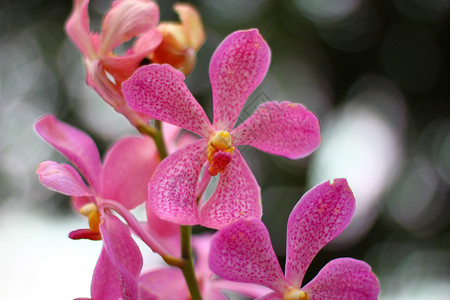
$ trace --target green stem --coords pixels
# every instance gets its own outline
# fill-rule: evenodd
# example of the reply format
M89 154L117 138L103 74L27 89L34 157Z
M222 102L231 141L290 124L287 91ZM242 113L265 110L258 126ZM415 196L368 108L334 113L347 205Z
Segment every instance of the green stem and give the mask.
M184 264L181 268L190 292L192 300L202 300L201 294L195 274L193 263L191 241L191 226L187 226L181 225L180 227L181 243L181 258L185 260Z
M141 124L136 127L138 131L142 134L147 135L154 139L157 134L157 133L156 129L148 125L143 125Z
M161 161L168 156L168 154L163 135L162 129L162 125L161 121L157 120L155 120L155 127L157 131L157 133L155 137L154 136L154 141L158 151Z
M155 127L152 127L148 125L141 125L137 126L138 131L143 134L150 136L154 141L160 158L160 160L162 160L168 156L168 154L163 135L161 121L157 120L155 120Z

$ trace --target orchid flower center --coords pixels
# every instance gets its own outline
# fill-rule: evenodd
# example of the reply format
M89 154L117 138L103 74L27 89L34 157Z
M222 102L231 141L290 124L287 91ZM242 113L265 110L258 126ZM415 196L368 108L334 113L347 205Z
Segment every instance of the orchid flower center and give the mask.
M283 299L286 300L308 300L309 298L308 294L304 291L302 291L296 288L292 287L290 287L285 291Z
M207 157L210 164L210 168L208 170L211 175L214 176L223 171L225 167L229 164L231 160L231 156L233 153L235 148L232 144L231 137L230 133L226 131L218 131L211 137L208 143L207 152Z
M100 216L101 217L100 213L98 210L97 206L93 203L90 203L83 205L80 210L80 213L88 217L89 225L91 231L95 232L99 232L99 226L101 222Z

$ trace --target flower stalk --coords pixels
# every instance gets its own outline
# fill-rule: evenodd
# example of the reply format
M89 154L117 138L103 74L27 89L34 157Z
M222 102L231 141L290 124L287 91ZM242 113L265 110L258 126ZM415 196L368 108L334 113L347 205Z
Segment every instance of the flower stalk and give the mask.
M181 268L190 292L192 300L202 300L200 290L197 282L193 265L192 251L191 242L191 226L187 226L182 225L180 226L181 244L181 256L185 261L184 265Z

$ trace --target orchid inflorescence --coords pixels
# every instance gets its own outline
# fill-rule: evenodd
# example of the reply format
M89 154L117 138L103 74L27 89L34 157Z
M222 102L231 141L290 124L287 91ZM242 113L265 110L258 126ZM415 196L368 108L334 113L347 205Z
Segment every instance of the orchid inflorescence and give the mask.
M40 164L37 171L41 183L48 188L71 197L74 209L88 218L88 227L71 231L70 239L103 240L103 247L92 277L91 299L227 299L223 291L233 291L256 299L376 299L380 290L377 278L365 262L349 258L339 258L328 263L310 283L302 285L307 267L322 247L340 234L350 222L355 208L355 199L346 179L335 179L319 184L302 197L292 211L287 224L287 261L284 275L272 247L267 229L261 221L262 211L261 193L257 181L237 145L249 145L268 153L294 159L306 157L317 149L320 143L320 126L314 114L298 103L269 101L261 104L247 120L235 127L239 115L249 96L263 80L269 67L271 53L268 45L256 29L236 31L225 38L212 56L209 69L213 103L213 123L209 120L204 110L191 94L184 81L195 65L196 55L205 38L202 22L196 9L188 4L175 4L181 22L159 22L159 7L151 0L116 0L104 18L100 34L93 32L89 28L88 0L74 0L73 10L66 24L66 32L83 55L86 72L86 83L119 113L126 117L142 135L122 138L111 146L102 161L94 141L86 133L49 115L42 117L35 125L37 133L70 161L71 165L47 161ZM134 238L140 239L167 262L167 267L143 271L143 256ZM129 211L146 202L147 222L140 221ZM191 228L194 224L217 230L214 234L191 235ZM219 178L217 186L209 198L205 196L205 188L215 175ZM122 55L117 55L115 48L132 39L134 44Z

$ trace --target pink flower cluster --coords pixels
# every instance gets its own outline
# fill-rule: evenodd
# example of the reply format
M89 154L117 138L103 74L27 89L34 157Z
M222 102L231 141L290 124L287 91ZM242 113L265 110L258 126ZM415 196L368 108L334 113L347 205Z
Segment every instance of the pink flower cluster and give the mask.
M355 208L355 199L345 179L336 179L317 185L301 198L291 213L287 228L287 259L284 276L271 244L269 234L261 220L262 212L260 187L237 145L249 145L268 153L294 159L304 158L316 150L320 143L320 126L315 115L299 103L271 101L261 104L247 120L235 127L239 115L249 96L264 79L270 65L270 48L256 29L233 32L221 43L212 57L209 70L213 102L213 123L185 85L184 79L194 66L196 52L204 41L203 25L196 10L190 5L178 4L174 7L181 19L181 23L159 22L158 6L151 0L116 0L104 18L101 33L92 33L89 27L88 8L89 0L74 0L74 9L66 25L68 34L83 55L87 74L87 84L94 88L103 99L126 117L141 132L143 136L126 137L113 144L102 161L94 141L85 133L56 119L53 115L44 116L36 124L36 132L70 161L72 165L47 161L40 164L37 171L41 183L48 188L71 197L74 209L89 218L87 228L74 230L68 236L73 239L103 240L103 247L92 278L91 299L226 299L225 289L258 299L377 299L379 291L378 280L365 262L349 258L336 259L327 264L309 284L302 284L307 267L322 247L341 233L350 222ZM152 270L143 270L143 258L134 238L139 238L168 263L168 267ZM191 228L194 224L216 229L216 234L193 235L191 248ZM130 210L146 202L147 218L145 222L137 220ZM122 57L114 53L117 46L135 37L133 45ZM203 194L213 176L218 176L218 185L208 200ZM155 119L155 126L150 126L149 119ZM197 135L186 133L181 127Z

